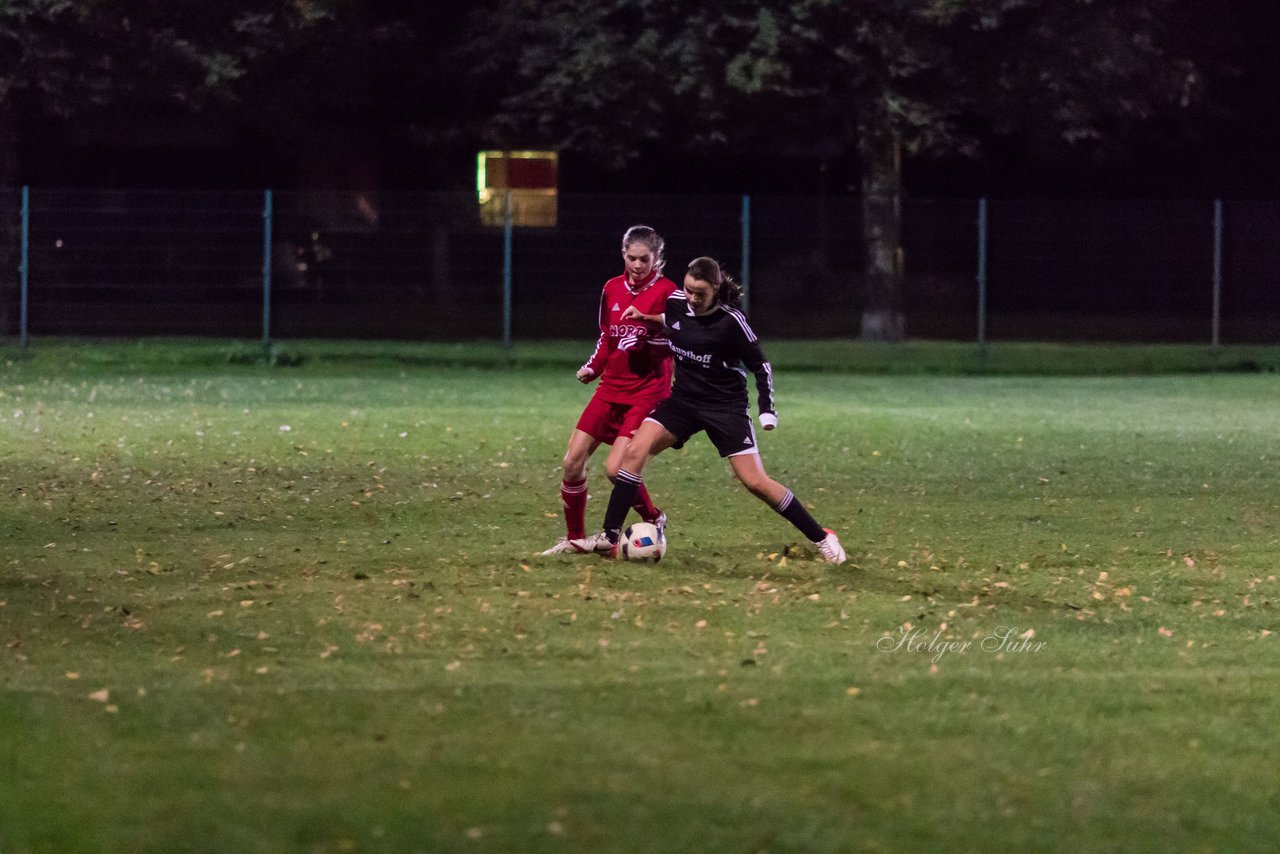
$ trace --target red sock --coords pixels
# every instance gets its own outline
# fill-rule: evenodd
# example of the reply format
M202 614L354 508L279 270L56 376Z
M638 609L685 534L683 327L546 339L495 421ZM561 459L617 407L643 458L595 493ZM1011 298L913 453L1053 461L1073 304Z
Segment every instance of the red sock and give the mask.
M562 481L561 488L561 496L566 526L566 536L570 539L580 539L585 537L585 511L588 494L586 479L575 483Z
M639 487L635 501L632 506L644 521L654 522L659 516L661 511L653 504L646 487L643 483Z

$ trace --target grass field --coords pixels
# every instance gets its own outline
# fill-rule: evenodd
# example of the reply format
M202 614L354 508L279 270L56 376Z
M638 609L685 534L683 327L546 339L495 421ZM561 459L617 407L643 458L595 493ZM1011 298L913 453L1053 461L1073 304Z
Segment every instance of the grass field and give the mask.
M304 344L275 368L252 363L253 349L201 343L50 344L0 369L0 852L149 851L1274 851L1280 838L1280 532L1280 379L1277 352L1078 348L993 349L984 375L968 349L787 344L773 347L781 424L763 443L766 466L842 535L851 563L823 565L790 526L734 484L705 439L663 455L646 472L652 494L671 516L669 555L659 566L533 556L559 536L558 465L570 427L590 392L571 377L582 344L519 350ZM596 459L589 519L599 519L607 492ZM1245 372L1187 373L1218 364Z

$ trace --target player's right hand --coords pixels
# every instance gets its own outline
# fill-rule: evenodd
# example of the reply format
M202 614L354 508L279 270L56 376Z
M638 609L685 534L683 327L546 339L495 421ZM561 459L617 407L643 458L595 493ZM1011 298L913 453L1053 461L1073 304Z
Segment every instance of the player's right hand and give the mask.
M594 372L590 368L582 367L576 373L576 378L581 382L585 384L590 383L595 376Z

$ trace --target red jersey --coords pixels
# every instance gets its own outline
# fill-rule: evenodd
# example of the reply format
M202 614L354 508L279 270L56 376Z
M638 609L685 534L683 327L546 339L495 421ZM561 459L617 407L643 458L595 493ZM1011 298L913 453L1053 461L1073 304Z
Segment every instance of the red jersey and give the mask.
M668 297L677 289L677 284L654 271L645 282L633 289L625 275L609 279L603 287L599 310L600 336L593 354L583 367L602 378L595 394L605 400L622 403L663 399L671 393L672 361L663 326L633 319L623 322L619 319L626 308L633 305L645 315L664 314Z

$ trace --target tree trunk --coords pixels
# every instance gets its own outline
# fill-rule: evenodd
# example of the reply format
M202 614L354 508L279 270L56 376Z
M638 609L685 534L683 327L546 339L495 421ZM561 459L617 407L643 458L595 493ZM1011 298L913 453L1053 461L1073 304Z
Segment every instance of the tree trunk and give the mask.
M863 193L863 236L867 250L866 285L866 300L861 321L860 339L871 341L897 341L905 338L905 318L901 309L903 273L903 255L900 243L901 227L901 146L899 137L891 132L871 135L862 145Z
M436 309L448 309L454 306L455 301L450 270L450 232L443 223L437 223L432 230L432 288Z

